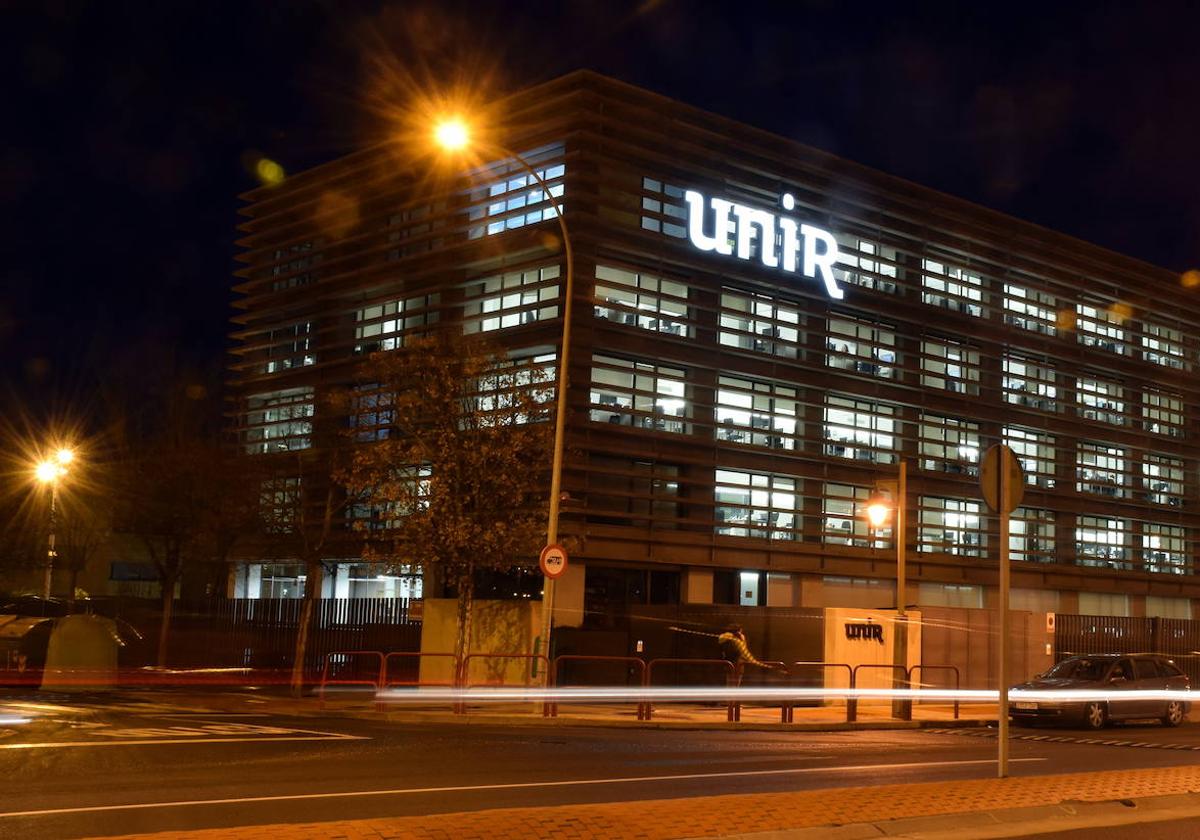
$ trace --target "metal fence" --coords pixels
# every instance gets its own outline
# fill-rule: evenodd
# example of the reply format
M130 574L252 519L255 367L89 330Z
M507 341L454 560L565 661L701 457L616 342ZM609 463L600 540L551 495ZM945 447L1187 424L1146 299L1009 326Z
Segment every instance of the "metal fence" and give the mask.
M1188 675L1194 688L1200 686L1200 621L1157 617L1061 615L1056 617L1055 642L1055 663L1075 654L1124 653L1157 653L1171 657Z
M303 603L301 599L218 599L203 601L177 601L174 607L167 659L169 665L179 667L215 666L287 669L292 666L294 647ZM417 651L420 647L421 622L409 619L409 599L366 598L362 599L322 599L316 603L305 668L312 675L319 674L326 652L341 650ZM119 617L141 637L129 638L124 657L131 666L153 661L161 612L157 602L123 603Z

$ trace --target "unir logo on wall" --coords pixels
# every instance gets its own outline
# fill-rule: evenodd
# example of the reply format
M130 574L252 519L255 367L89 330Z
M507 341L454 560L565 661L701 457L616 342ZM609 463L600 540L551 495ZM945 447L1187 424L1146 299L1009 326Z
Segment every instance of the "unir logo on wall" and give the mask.
M882 644L884 643L883 632L883 626L880 624L868 623L852 623L846 622L845 627L846 639L857 640L874 640Z

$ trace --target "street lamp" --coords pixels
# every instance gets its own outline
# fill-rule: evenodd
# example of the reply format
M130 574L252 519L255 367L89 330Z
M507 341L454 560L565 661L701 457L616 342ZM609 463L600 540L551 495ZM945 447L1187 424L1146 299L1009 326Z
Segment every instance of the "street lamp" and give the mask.
M896 479L877 480L872 496L868 500L865 512L871 527L877 529L886 524L889 518L893 518L893 537L896 548L896 617L893 636L893 664L904 667L907 680L908 644L906 609L906 571L907 477L906 462L901 458ZM893 714L904 719L911 718L911 701L896 700L893 704ZM899 687L903 687L903 681L895 680Z
M69 448L58 448L52 458L39 462L35 468L35 476L39 482L50 487L50 510L47 558L43 589L43 600L48 601L50 597L54 562L56 556L55 541L56 514L59 482L68 472L68 466L75 458L73 450Z
M477 144L513 160L535 181L554 210L561 233L565 258L565 277L563 300L561 347L557 364L556 405L547 533L547 545L558 543L558 531L563 463L572 313L574 265L572 246L562 208L553 195L548 184L520 154L493 142ZM433 138L437 146L447 152L461 152L472 144L470 127L462 118L456 116L440 120L434 127ZM545 656L549 657L555 587L555 579L546 576L544 584L542 636ZM550 678L548 668L546 678Z

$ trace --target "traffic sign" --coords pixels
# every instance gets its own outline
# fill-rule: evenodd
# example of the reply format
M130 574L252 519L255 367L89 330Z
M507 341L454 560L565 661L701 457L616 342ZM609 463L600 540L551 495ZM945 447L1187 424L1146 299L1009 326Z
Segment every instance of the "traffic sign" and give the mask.
M543 548L539 557L539 566L544 576L550 579L556 579L564 573L568 562L567 554L562 546L557 544L550 544Z
M984 500L993 511L1006 514L1018 507L1023 497L1025 486L1024 472L1019 460L1010 447L1002 444L995 444L987 450L981 463L980 472L980 484ZM1002 461L1007 467L1006 498L1003 505L1000 504L1000 471Z

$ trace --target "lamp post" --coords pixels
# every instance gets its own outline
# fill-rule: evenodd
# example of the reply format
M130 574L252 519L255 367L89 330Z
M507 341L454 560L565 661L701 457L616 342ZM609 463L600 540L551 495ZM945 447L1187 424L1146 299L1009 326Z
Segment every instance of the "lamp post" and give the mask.
M35 475L38 481L51 488L47 556L43 587L43 600L48 602L51 592L54 560L56 556L55 543L56 518L59 481L68 473L68 466L74 459L74 452L69 448L59 448L53 457L42 461L35 466Z
M897 478L877 481L873 495L868 501L866 512L872 528L880 528L886 523L889 517L893 518L893 535L896 548L896 617L893 636L893 664L903 666L907 677L907 646L908 642L906 608L906 571L907 475L906 462L900 459ZM894 715L907 719L911 714L911 702L899 701L893 703Z
M557 361L556 404L547 531L547 545L557 544L562 479L572 316L574 265L572 246L562 208L551 192L549 185L521 155L503 146L489 142L481 146L515 161L538 186L554 210L561 234L565 259L565 277L563 294L561 347ZM434 128L434 140L442 149L452 152L460 151L472 144L470 129L462 119L453 118L440 121ZM555 579L546 577L544 581L542 635L545 655L549 658L555 588ZM545 679L550 680L549 668Z

